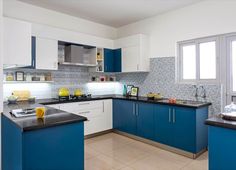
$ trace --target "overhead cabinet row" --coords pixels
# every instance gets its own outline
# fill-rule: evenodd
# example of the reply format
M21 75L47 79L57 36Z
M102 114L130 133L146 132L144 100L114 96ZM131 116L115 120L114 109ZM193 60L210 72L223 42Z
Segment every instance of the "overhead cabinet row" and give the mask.
M140 34L115 40L113 48L102 47L85 44L79 44L78 41L74 42L68 41L64 38L63 40L51 38L54 36L42 36L41 34L37 35L32 29L32 24L27 22L17 20L8 18L4 18L4 58L3 63L5 68L14 67L24 67L26 66L37 69L52 70L58 70L58 64L83 66L90 67L90 72L144 72L149 71L148 41L147 36ZM85 42L82 39L81 42Z

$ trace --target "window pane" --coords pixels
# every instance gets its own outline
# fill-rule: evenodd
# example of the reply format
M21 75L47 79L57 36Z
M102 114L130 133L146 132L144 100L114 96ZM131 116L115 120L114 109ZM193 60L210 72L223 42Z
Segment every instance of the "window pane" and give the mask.
M200 79L216 79L216 43L214 40L213 42L201 43L200 44Z
M183 79L196 79L196 46L194 45L191 45L187 46L183 46Z
M232 44L232 73L233 81L232 79L233 85L233 91L236 92L236 41L233 41Z

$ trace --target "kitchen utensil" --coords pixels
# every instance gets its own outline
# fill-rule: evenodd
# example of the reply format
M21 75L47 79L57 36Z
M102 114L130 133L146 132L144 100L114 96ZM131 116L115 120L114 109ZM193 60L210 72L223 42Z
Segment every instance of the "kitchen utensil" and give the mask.
M58 92L58 96L61 97L66 97L70 95L69 89L67 88L63 88L65 87L61 88L60 88Z
M18 97L18 101L24 101L28 100L31 95L30 91L26 90L15 90L17 91L13 91L12 95L13 93L13 95Z
M74 92L74 96L82 96L83 94L81 90L80 89L76 89Z

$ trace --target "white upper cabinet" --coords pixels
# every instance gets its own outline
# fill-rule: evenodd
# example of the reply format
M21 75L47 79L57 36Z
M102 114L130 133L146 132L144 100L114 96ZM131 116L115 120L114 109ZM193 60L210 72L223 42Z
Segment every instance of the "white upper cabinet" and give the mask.
M139 35L135 35L123 38L117 40L116 39L114 44L115 48L121 48L122 50L122 72L148 72L149 70L149 57L148 42L148 38L147 36L142 34L137 34Z
M58 41L56 40L44 38L38 37L36 37L36 69L53 70L57 70L58 68Z
M3 63L5 68L8 67L15 67L30 66L31 64L32 59L31 52L31 24L26 22L8 18L4 18L3 21Z

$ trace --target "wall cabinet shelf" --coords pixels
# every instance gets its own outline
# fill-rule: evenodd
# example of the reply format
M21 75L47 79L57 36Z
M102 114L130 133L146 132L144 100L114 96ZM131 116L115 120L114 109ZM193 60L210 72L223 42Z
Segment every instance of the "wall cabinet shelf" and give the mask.
M23 83L54 83L54 81L3 81L4 84L13 84L20 83L18 84Z

